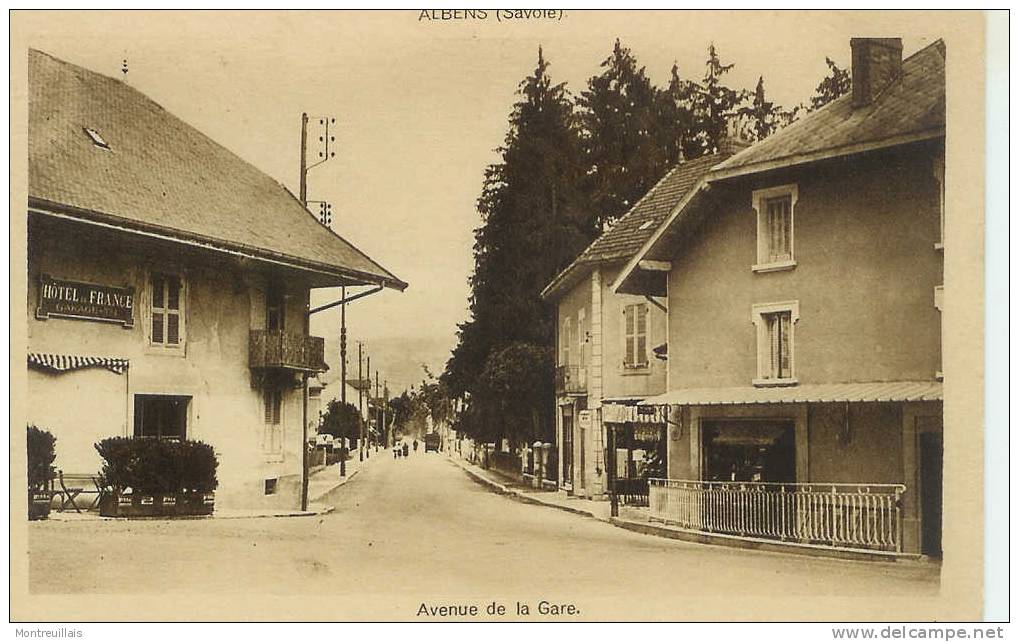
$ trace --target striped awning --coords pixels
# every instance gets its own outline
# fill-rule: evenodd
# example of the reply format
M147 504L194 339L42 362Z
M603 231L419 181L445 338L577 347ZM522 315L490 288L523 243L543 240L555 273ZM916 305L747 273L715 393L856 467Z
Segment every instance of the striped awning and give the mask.
M129 366L129 360L125 358L44 353L28 353L28 365L37 369L58 372L65 372L80 369L97 367L106 369L121 375Z
M639 403L643 406L691 405L727 405L795 403L888 402L943 401L943 384L939 381L898 381L885 382L805 384L779 387L756 387L752 386L719 388L684 389L671 391L654 397L646 398Z

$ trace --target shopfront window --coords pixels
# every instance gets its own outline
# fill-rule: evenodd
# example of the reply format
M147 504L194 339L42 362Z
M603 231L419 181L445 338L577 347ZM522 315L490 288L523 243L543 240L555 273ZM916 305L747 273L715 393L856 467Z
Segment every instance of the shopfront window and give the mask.
M765 421L743 420L705 422L703 429L703 452L704 480L709 481L780 482L796 482L794 424L790 421Z
M135 395L134 402L134 436L178 440L185 439L187 435L188 410L191 398L187 396L161 395Z

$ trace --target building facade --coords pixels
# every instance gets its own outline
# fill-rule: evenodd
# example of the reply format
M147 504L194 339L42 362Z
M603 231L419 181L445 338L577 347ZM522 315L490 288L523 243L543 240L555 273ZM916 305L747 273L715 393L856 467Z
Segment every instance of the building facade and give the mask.
M311 288L368 285L402 288L407 286L320 223L285 188L121 82L33 51L29 57L28 327L28 422L56 435L56 467L70 474L95 474L102 465L93 444L107 437L202 440L214 447L218 460L218 507L298 506L302 475L304 421L314 429L318 414L308 405L308 378L326 369L322 339L307 334Z
M713 168L689 201L677 209L627 265L613 290L668 298L668 385L665 393L640 402L665 414L669 423L667 478L651 489L651 515L693 530L792 542L803 545L940 556L942 448L941 306L943 277L944 165L944 48L940 41L903 60L898 39L853 39L853 92Z
M639 414L637 401L666 391L667 367L668 320L664 298L613 292L612 286L626 263L711 167L729 156L718 154L675 165L645 196L607 230L545 288L542 297L555 302L557 313L556 427L560 488L573 495L590 498L605 498L610 476L627 495L645 495L648 475L665 474L665 423L659 413ZM616 449L609 453L610 430L614 432Z

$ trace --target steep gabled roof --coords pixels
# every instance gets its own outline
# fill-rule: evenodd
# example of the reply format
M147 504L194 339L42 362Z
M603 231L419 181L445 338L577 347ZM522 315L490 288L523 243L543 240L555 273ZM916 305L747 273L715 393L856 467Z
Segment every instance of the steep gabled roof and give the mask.
M640 249L674 208L709 169L729 156L724 154L712 154L690 161L681 162L668 171L633 207L592 243L568 266L553 279L542 292L542 296L548 298L557 296L564 288L572 285L594 265L624 262Z
M901 73L869 105L853 108L851 94L847 94L760 142L756 143L713 168L695 190L705 190L712 184L736 177L917 142L945 136L945 45L940 39L903 61ZM639 261L662 252L669 235L680 233L690 209L697 207L698 195L694 192L683 206L674 210L626 264L613 285L613 290L619 294L646 289L647 279L642 279Z
M29 51L29 204L32 208L188 242L199 242L214 249L234 251L330 276L327 284L372 283L403 290L406 284L341 237L324 226L281 184L173 115L140 92L122 82L34 51Z
M903 61L900 75L878 95L872 104L854 108L850 92L720 164L712 175L718 178L761 171L781 166L812 160L814 155L829 157L843 153L852 153L862 146L871 149L929 137L943 136L945 128L945 50L943 41L938 40Z

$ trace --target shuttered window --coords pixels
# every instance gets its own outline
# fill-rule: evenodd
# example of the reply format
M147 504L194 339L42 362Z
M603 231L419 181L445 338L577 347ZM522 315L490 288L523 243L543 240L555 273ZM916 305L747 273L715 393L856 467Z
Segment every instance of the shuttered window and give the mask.
M756 327L757 337L757 375L753 381L754 385L763 386L776 386L797 385L794 357L794 331L799 318L799 301L786 301L773 303L757 304L752 307L752 321Z
M768 369L763 374L765 379L787 379L792 377L791 364L791 313L786 311L764 315L768 339Z
M151 334L151 344L174 347L183 344L183 323L182 296L183 284L180 278L176 276L156 273L152 275Z
M792 259L792 225L791 209L792 201L790 196L765 199L765 211L767 254L767 261L773 263Z
M571 344L573 340L571 319L567 318L563 323L562 330L562 335L560 338L561 349L560 360L560 365L571 365Z
M757 253L756 262L751 269L756 272L768 272L792 269L796 266L794 251L794 225L798 196L798 186L793 184L755 190L752 194L752 203L757 215Z
M624 307L623 311L624 321L624 367L631 368L642 368L648 366L647 349L647 306L643 304L632 304Z
M283 392L279 387L268 386L263 391L264 422L265 426L263 442L265 451L270 454L278 454L282 452L282 402Z

